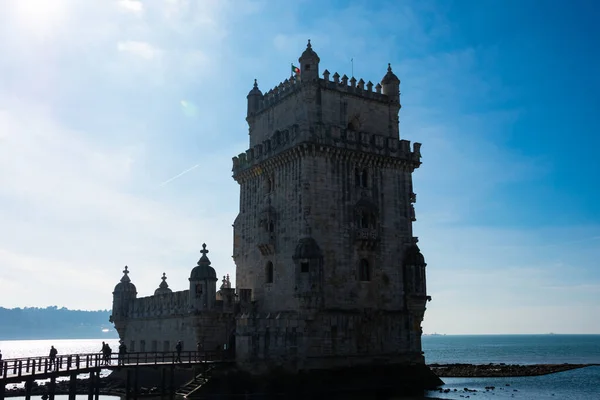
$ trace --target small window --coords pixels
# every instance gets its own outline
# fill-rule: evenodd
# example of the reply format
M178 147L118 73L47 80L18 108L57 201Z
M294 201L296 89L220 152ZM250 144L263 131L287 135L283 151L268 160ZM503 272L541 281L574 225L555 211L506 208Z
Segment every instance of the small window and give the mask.
M196 284L195 290L197 297L201 296L203 292L202 284Z
M309 271L309 263L307 262L302 262L301 265L301 272L304 273L308 273Z
M146 351L145 346L145 340L141 340L140 343L140 352L142 352L142 353Z
M163 351L166 352L170 351L170 342L168 341L164 341L163 346Z
M267 178L266 185L266 191L267 193L271 193L273 189L273 182L271 178Z
M157 352L158 350L158 344L156 340L153 340L152 343L152 352Z
M266 283L273 283L274 274L272 262L268 262L266 268Z
M129 352L135 352L135 342L136 341L132 340L131 339L130 344Z
M362 171L361 182L361 186L365 188L368 186L368 173L367 169L365 169Z
M304 70L305 69L306 71L310 70L310 64L305 64Z
M362 212L361 213L359 219L359 228L363 229L367 229L370 227L371 223L370 214L364 211Z
M371 269L369 263L366 259L362 259L359 264L359 280L362 281L370 281L371 279Z
M360 172L358 168L355 168L355 186L360 186L361 182L361 176Z
M275 232L274 231L274 223L273 221L269 221L268 227L268 231L271 233Z

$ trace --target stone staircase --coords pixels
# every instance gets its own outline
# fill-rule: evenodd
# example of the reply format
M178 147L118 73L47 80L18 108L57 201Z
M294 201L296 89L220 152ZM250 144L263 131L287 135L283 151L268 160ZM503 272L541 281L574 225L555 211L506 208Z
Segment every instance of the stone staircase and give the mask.
M200 395L200 389L209 381L210 377L210 372L216 367L212 366L203 372L198 374L190 381L178 388L176 392L177 397L185 399L191 399L196 397Z

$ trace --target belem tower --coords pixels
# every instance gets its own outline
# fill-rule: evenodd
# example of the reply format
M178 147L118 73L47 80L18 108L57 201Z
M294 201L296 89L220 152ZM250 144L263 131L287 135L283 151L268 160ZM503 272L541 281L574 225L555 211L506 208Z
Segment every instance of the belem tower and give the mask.
M171 351L180 339L185 350L225 348L233 353L238 368L257 374L276 368L292 372L385 364L424 365L421 343L421 326L427 302L425 263L411 228L415 218L412 172L421 165L420 145L399 138L400 82L389 64L380 83L366 82L325 70L320 74L320 58L309 43L299 59L300 72L263 94L255 82L247 97L247 120L249 128L249 150L233 158L233 177L240 185L239 213L234 222L233 258L236 265L236 288L232 288L228 275L220 283L203 244L201 257L190 273L188 291L171 292L164 276L153 296L139 298L126 268L120 283L115 287L111 320L130 351Z

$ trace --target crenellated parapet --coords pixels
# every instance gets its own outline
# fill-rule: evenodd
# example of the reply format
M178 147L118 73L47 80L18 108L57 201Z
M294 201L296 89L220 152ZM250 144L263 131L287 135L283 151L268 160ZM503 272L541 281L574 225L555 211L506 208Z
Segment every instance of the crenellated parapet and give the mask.
M138 298L130 304L129 315L129 319L142 318L149 318L173 315L182 315L188 313L189 307L189 291L184 291L174 292Z
M300 87L300 80L295 77L291 77L281 82L273 88L266 92L265 92L259 102L257 113L267 109L278 103L292 94L297 92Z
M369 157L375 159L387 158L391 161L403 161L414 169L419 167L421 155L421 143L413 143L411 148L411 141L387 137L383 135L364 132L357 132L350 129L344 129L337 126L323 127L322 132L315 132L310 139L297 141L297 125L283 131L276 131L270 138L232 159L233 163L232 169L234 177L243 172L252 169L265 161L275 162L273 156L293 150L300 145L306 146L311 144L323 149L327 147L330 153L341 152L356 153L355 156L362 158ZM258 174L262 173L260 168L254 170Z
M389 103L390 97L382 91L382 85L378 82L375 86L371 81L365 82L362 78L357 81L355 77L349 78L346 75L340 76L337 72L332 75L333 80L330 80L330 72L326 69L323 74L323 79L318 80L320 87L327 90L333 90L361 97L370 100L374 100Z

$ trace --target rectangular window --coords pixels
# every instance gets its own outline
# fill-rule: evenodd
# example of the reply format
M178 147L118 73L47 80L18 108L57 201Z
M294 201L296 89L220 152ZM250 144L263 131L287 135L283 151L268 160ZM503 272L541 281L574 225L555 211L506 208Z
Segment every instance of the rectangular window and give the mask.
M154 352L158 351L158 345L156 340L153 340L152 343L152 350L150 351Z
M165 352L171 351L170 350L170 342L168 341L164 341L163 350Z
M146 351L145 344L145 340L141 340L140 343L140 352L144 352Z
M304 273L308 273L309 271L309 263L307 262L302 262L301 265L301 272Z
M136 341L132 340L131 339L130 344L129 352L135 352L135 342Z

